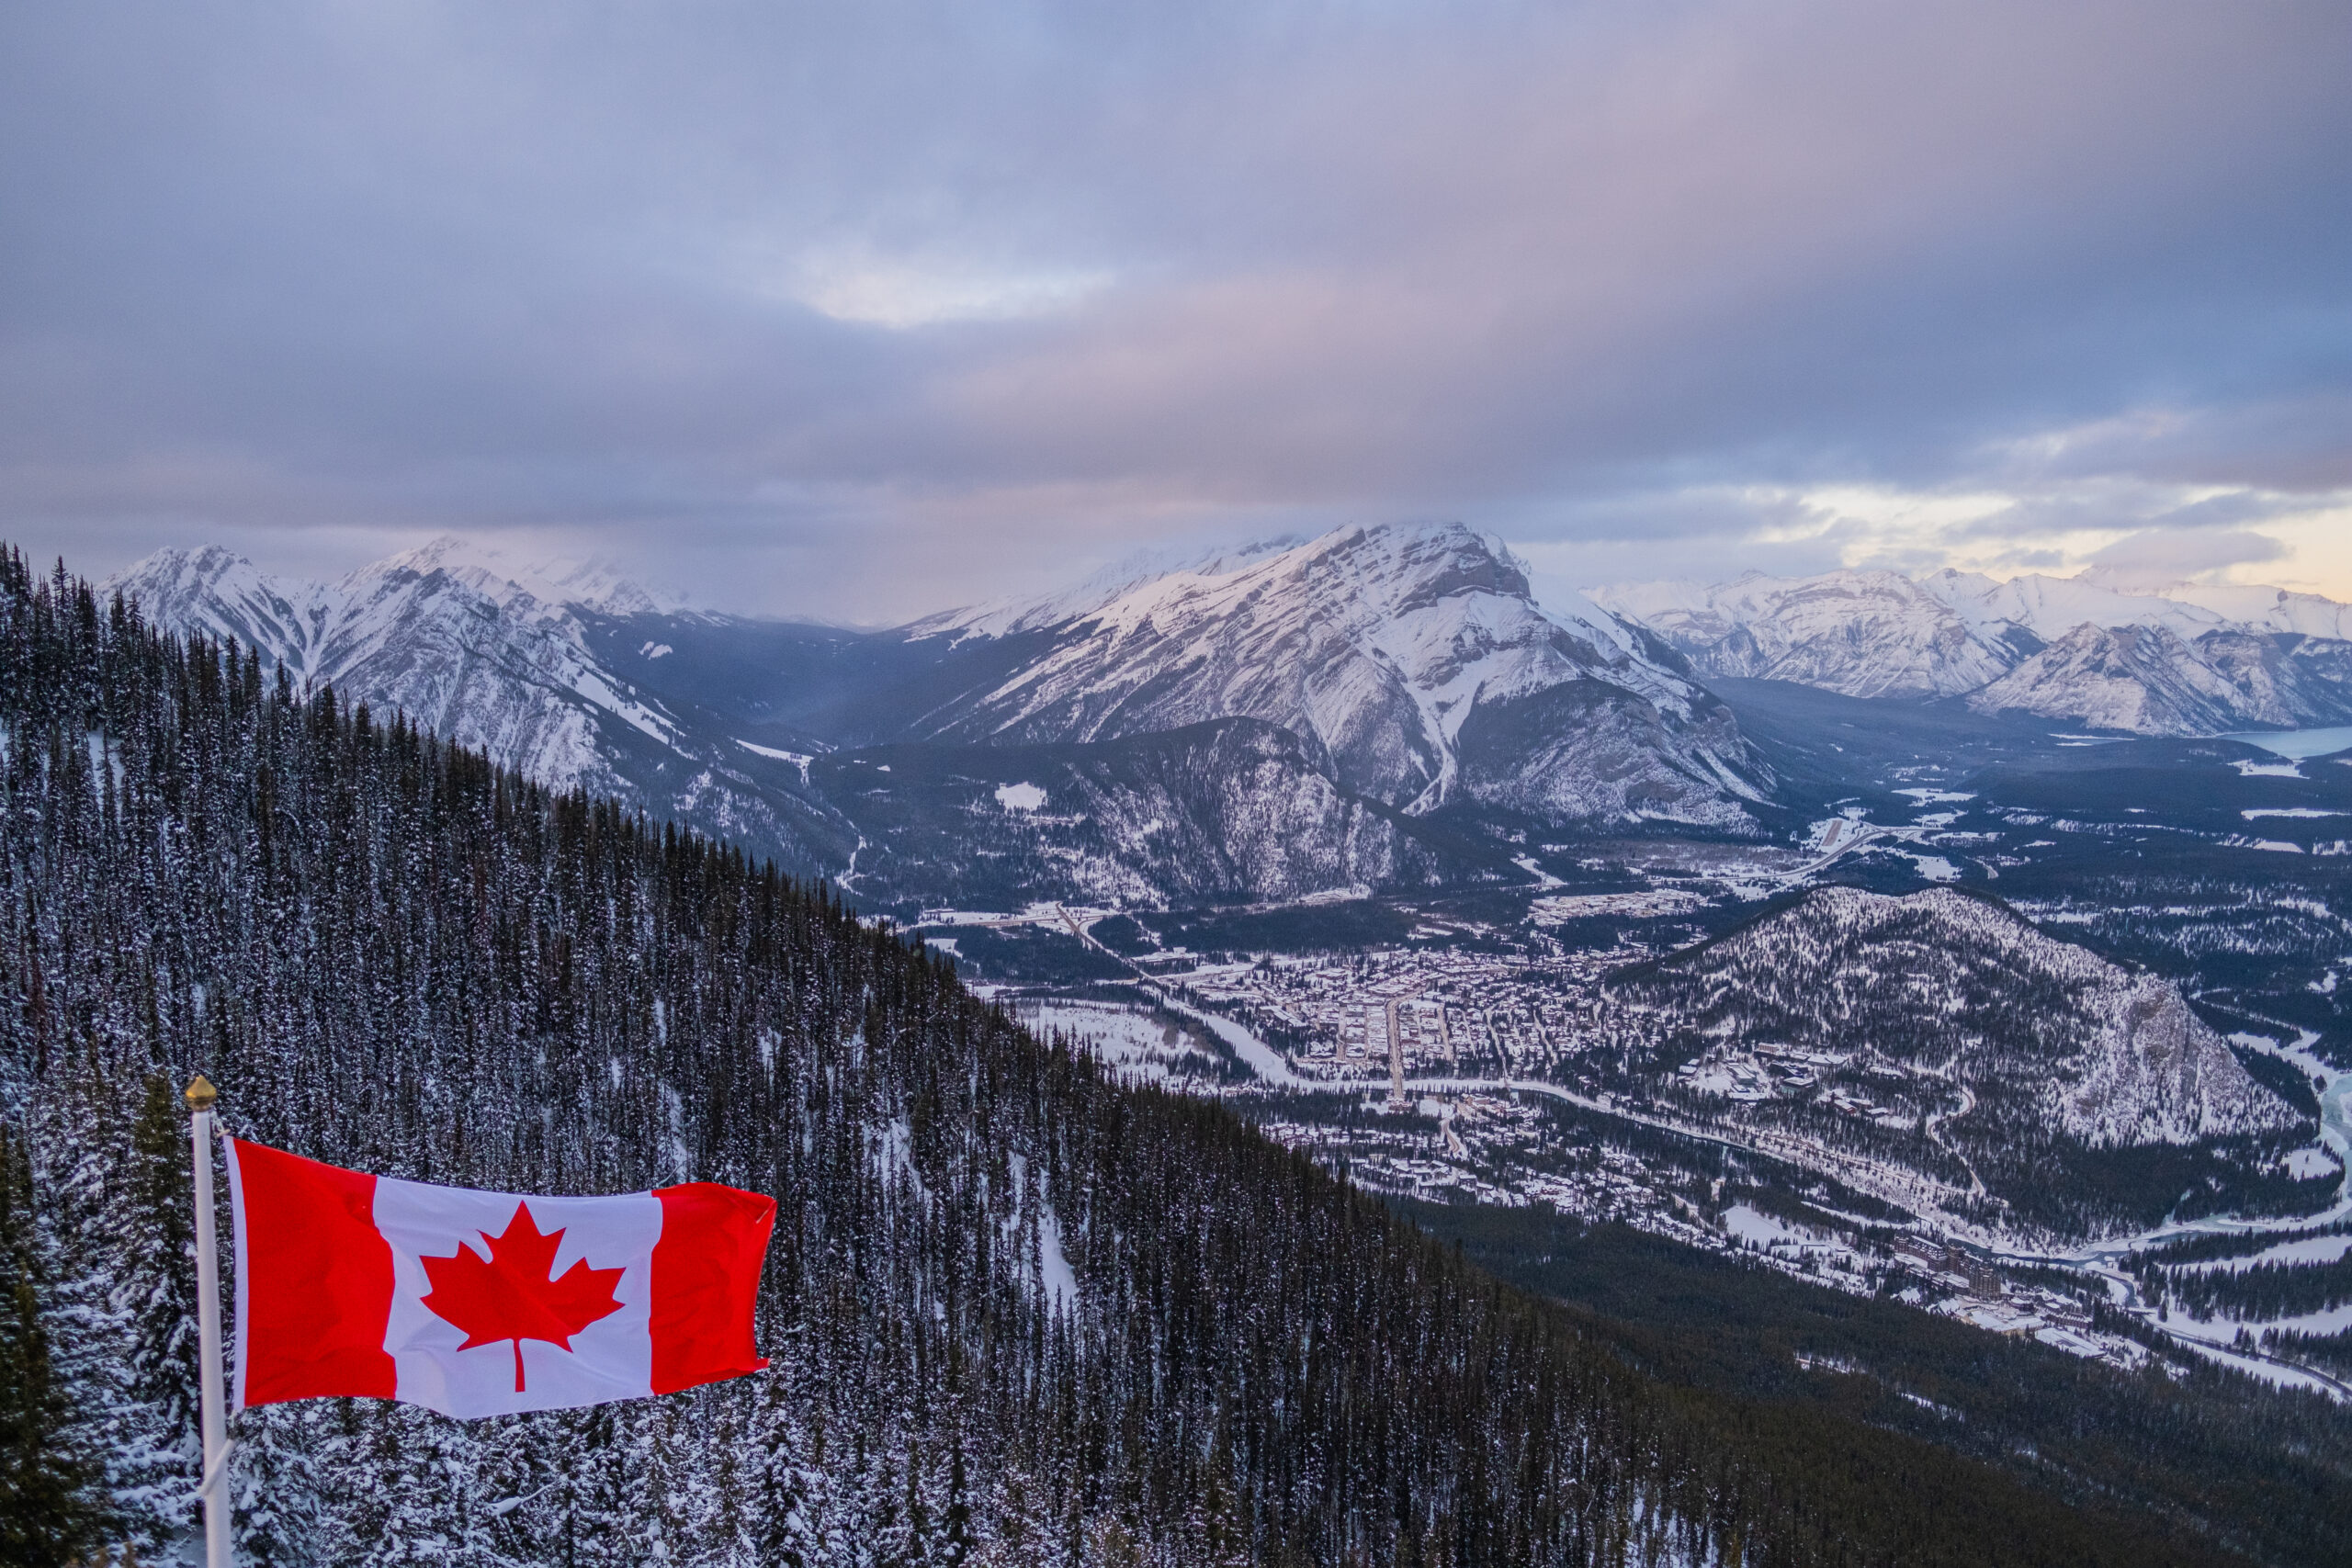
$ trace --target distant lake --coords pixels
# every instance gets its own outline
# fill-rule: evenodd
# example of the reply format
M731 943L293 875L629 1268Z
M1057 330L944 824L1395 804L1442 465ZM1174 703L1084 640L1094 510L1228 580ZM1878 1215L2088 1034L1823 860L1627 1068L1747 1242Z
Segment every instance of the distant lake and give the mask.
M2218 738L2244 742L2297 761L2328 754L2352 748L2352 727L2335 727L2278 732L2252 732L2225 735Z

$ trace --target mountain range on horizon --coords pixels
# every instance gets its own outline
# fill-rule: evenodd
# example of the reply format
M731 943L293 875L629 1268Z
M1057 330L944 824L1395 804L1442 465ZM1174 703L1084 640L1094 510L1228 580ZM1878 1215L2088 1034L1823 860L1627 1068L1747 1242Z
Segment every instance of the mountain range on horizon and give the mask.
M1592 590L1593 603L1647 627L1688 658L1702 678L1781 680L1859 698L1959 699L1979 714L2016 713L2124 735L2195 736L2352 723L2352 604L2269 586L2177 584L2160 591L2129 592L2086 574L2066 579L2030 573L2005 581L1948 569L1914 577L1888 570L1845 570L1801 578L1749 572L1726 581L1663 581Z
M2131 592L2085 579L1849 570L1805 577L1621 585L1539 602L1525 567L1500 540L1459 525L1364 527L1129 558L1065 589L941 613L879 631L714 613L633 581L609 563L532 563L447 537L322 582L279 579L220 547L160 551L107 581L163 628L234 638L293 677L387 707L555 787L609 795L892 905L1047 897L1113 905L1270 899L1524 876L1515 865L1527 833L1668 831L1750 837L1790 830L1777 765L1709 682L1774 681L1878 702L1940 704L2117 735L2197 736L2352 722L2352 606L2281 590L2230 587Z
M109 621L100 595L34 584L29 625L132 645L151 627L198 635L149 662L227 670L233 701L347 738L320 755L437 758L471 777L492 770L421 739L429 729L560 791L502 784L513 813L644 846L648 867L711 843L711 863L827 880L813 907L910 946L1040 1035L1079 1031L1112 1071L1258 1108L1264 1128L1444 1233L1464 1224L1510 1269L1565 1257L1549 1225L1577 1224L1607 1273L1663 1291L1690 1261L1617 1255L1654 1241L1719 1255L1734 1274L1703 1289L1736 1318L1754 1270L1904 1315L1876 1342L1820 1347L1907 1388L1945 1318L2119 1378L2115 1424L2203 1361L2352 1398L2315 1326L2341 1303L2345 1077L2319 1032L2335 1027L2349 755L2301 764L2229 739L2102 746L1987 698L2024 674L2113 646L2131 667L2089 673L2218 728L2244 695L2217 660L2236 641L2323 652L2335 639L2140 594L2105 602L2030 583L1989 612L1953 591L1976 642L1954 647L1873 607L1931 597L1910 579L1745 581L1724 616L1760 648L1811 615L1813 666L1731 674L1664 609L1636 620L1607 592L1545 605L1508 547L1464 527L1360 528L1115 569L1069 590L870 631L667 607L607 570L503 574L452 540L319 584L277 580L222 549L159 556L111 583L141 614ZM1993 1402L1984 1371L1871 1421L1946 1443L1946 1407L2020 1442L2052 1434ZM1910 647L1980 660L1973 690L1846 694L1837 682ZM2233 1284L2166 1248L2177 1225L2277 1230L2277 1256ZM102 726L95 747L9 748L77 802L117 742ZM2322 627L2324 602L2275 606ZM2203 1462L2181 1438L2164 1463Z
M107 582L165 629L235 638L302 681L332 682L348 697L401 708L430 728L556 786L611 795L882 897L886 879L865 845L980 815L1018 840L1012 860L1069 868L1045 880L1058 895L1103 898L1275 897L1510 871L1508 855L1470 852L1443 825L1477 818L1619 829L1662 821L1702 830L1748 834L1773 785L1770 768L1679 655L1638 627L1594 606L1540 607L1522 565L1498 541L1457 525L1357 528L1100 575L1073 592L930 617L880 632L690 612L600 570L539 570L529 587L456 541L440 541L322 583L285 582L221 548L160 552ZM960 758L954 794L921 803L856 762L862 749L910 746ZM1008 812L991 799L999 784L1088 801L1083 828L1058 810ZM1015 761L1034 777L980 781L975 772ZM914 898L946 890L919 875L891 890ZM921 776L919 759L875 765Z

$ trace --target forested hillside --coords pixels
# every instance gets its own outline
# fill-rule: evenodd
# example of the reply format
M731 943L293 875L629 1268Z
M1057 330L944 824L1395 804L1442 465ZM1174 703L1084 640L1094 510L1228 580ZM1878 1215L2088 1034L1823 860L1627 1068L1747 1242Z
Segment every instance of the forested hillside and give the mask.
M0 1541L10 1562L62 1562L104 1539L152 1557L191 1518L193 1339L184 1123L173 1088L199 1067L218 1082L232 1131L315 1157L404 1177L511 1190L613 1191L709 1179L775 1194L781 1209L759 1314L772 1372L652 1402L469 1424L360 1400L271 1407L236 1421L239 1532L252 1561L274 1563L1028 1563L2064 1562L2197 1561L1926 1450L1838 1440L1787 1452L1736 1408L1668 1394L1577 1331L1209 1103L1124 1087L967 995L946 966L731 850L525 783L391 716L299 692L239 647L162 639L63 573L42 579L0 554L0 919L1 1268L11 1289L0 1319Z
M1685 1106L1739 1123L1783 1128L1936 1182L1917 1199L2022 1235L2072 1241L2216 1212L2308 1213L2329 1200L2333 1179L2291 1179L2282 1161L2315 1132L2309 1113L2250 1074L2173 986L2047 935L1991 897L1942 887L1897 897L1835 886L1815 889L1715 939L1611 978L1611 1026L1651 1041L1650 1069Z

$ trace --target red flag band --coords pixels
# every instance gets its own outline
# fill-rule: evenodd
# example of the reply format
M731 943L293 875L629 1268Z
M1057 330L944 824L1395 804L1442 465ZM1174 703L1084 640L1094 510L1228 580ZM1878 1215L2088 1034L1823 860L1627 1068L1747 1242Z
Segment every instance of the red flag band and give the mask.
M775 1215L773 1199L707 1182L603 1198L524 1196L432 1186L342 1169L242 1140L228 1140L236 1248L235 1399L239 1407L335 1394L392 1398L462 1417L581 1405L677 1391L765 1368L753 1345L753 1298Z

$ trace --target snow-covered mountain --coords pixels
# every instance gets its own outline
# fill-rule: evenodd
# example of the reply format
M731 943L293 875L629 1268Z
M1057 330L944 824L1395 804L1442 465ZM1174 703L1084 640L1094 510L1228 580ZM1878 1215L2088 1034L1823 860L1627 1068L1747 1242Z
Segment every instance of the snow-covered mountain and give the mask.
M601 668L582 645L571 614L477 568L450 565L447 546L431 546L379 561L326 584L284 582L219 547L156 552L104 586L137 599L149 621L183 632L203 630L257 649L299 679L326 682L378 705L395 705L429 728L548 783L607 792L619 785L603 728L616 720L667 748L678 739L677 726L657 705L639 698Z
M2146 735L2210 735L2249 727L2256 719L2246 710L2246 694L2170 627L2163 625L2126 625L2110 627L2086 622L1971 696L1969 705L1984 712L2015 711L2078 723L2093 728Z
M1945 888L1894 897L1848 887L1824 887L1748 926L1623 976L1610 990L1638 1017L1663 1022L1658 1066L1702 1104L1712 1099L1736 1119L1863 1147L1881 1167L1916 1170L1950 1190L1946 1208L1989 1197L2030 1227L2082 1234L2117 1224L2150 1224L2172 1206L2193 1168L2261 1169L2312 1131L2309 1121L2256 1079L2167 980L2125 969L2080 946L2043 934L2001 904ZM2157 1146L2185 1151L2169 1161L2128 1153Z
M136 600L148 621L173 631L234 638L303 682L330 682L345 697L402 710L422 726L555 787L608 794L736 840L752 839L789 863L820 864L845 850L842 827L790 795L795 770L697 739L657 698L642 692L589 646L582 615L591 605L547 601L482 564L482 553L450 539L367 565L328 583L281 581L221 547L158 551L103 585ZM568 583L609 604L661 603L599 567L548 573L542 585Z
M1645 625L1687 656L1703 674L1791 681L1861 697L1935 697L1964 694L2000 676L2040 647L2042 640L2023 624L1979 615L1898 572L1840 571L1806 579L1777 579L1753 573L1714 587L1674 581L1631 584L1593 591L1595 603Z
M1114 573L1072 594L933 617L909 628L910 637L963 644L1021 633L1040 639L1038 651L924 716L917 729L929 737L1005 743L1089 742L1168 730L1226 717L1253 717L1291 730L1340 788L1416 813L1459 802L1498 807L1554 820L1675 820L1714 826L1740 826L1768 782L1725 707L1694 682L1668 649L1590 604L1539 608L1522 566L1498 542L1459 525L1344 527L1306 542L1254 547L1167 571Z
M1588 604L1546 613L1531 599L1523 569L1498 545L1461 527L1343 529L1320 538L1129 561L1062 592L864 634L688 613L601 570L539 568L445 539L322 583L283 581L221 548L159 552L111 582L164 627L234 638L301 680L390 708L552 785L609 794L895 901L1052 896L1142 901L1280 898L1511 872L1498 853L1430 849L1409 819L1448 805L1499 808L1553 824L1664 820L1743 829L1770 781L1723 706L1657 639ZM1000 811L978 779L1035 784L1079 814ZM912 746L891 779L873 776L861 749ZM942 758L960 758L928 792L913 783ZM1016 750L1035 780L995 777Z
M421 573L440 570L504 605L531 599L539 608L607 615L684 613L692 608L692 601L679 591L638 580L610 558L594 557L577 560L543 558L464 538L444 536L382 564L399 564Z
M1702 675L1784 680L1860 697L1964 697L1981 712L2017 711L2083 726L2160 736L2343 723L2352 716L2352 605L2273 588L2182 585L2161 592L2131 592L2089 577L2022 576L2005 581L1948 569L1914 579L1896 572L1844 570L1799 579L1750 573L1727 583L1648 582L1592 591L1595 603L1645 626L1688 658Z
M1859 1052L1865 1077L1871 1058L1988 1096L2013 1088L2032 1097L2040 1122L2092 1146L2114 1146L2290 1130L2300 1124L2291 1108L2255 1080L2165 980L2132 973L2081 946L2048 936L1994 901L1943 888L1898 897L1836 886L1815 890L1794 907L1664 962L1643 993L1681 990L1680 1016L1702 1033Z

